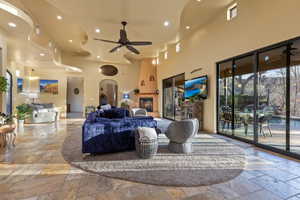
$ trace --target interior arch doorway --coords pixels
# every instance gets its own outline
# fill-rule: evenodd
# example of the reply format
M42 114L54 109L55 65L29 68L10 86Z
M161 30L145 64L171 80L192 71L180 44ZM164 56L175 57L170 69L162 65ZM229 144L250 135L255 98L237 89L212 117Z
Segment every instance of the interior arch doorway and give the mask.
M118 83L114 80L108 79L104 79L106 80L102 80L99 85L99 105L102 105L109 104L112 106L117 106L118 102Z

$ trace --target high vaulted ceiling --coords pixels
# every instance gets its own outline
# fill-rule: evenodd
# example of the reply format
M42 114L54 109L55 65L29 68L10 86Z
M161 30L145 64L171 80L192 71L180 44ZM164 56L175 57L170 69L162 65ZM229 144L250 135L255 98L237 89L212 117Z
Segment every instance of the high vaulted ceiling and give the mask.
M35 25L41 28L42 32L64 52L76 56L80 56L85 59L115 63L124 63L128 62L128 57L139 59L145 57L156 57L168 44L176 42L207 23L217 14L232 2L232 0L204 0L200 1L196 0L135 0L6 0L27 13L32 19ZM129 39L136 41L152 41L154 45L143 47L136 47L141 51L141 55L137 56L130 53L127 49L123 48L119 51L114 53L108 53L116 45L93 40L99 38L117 41L119 37L120 22L124 20L128 22L127 31ZM167 27L163 26L165 21L169 21L170 25ZM101 30L99 34L95 32L97 28ZM186 26L191 26L190 30L186 30ZM57 19L57 16L62 16L61 20ZM0 26L6 26L4 21ZM30 59L35 58L32 55Z

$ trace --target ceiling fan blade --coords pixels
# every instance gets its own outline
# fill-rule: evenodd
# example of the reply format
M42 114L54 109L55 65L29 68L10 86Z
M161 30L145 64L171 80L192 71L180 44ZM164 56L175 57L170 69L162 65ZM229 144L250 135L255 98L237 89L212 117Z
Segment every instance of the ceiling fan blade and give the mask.
M127 45L126 44L126 48L131 51L135 53L136 54L140 54L140 52L138 50L131 46Z
M109 51L111 52L109 53L113 53L114 52L123 46L124 45L120 45L116 47Z
M127 43L130 45L141 46L148 45L152 45L152 42L142 41L134 41Z
M106 42L110 43L119 44L119 42L118 42L107 40L94 38L94 40L103 41L101 42Z

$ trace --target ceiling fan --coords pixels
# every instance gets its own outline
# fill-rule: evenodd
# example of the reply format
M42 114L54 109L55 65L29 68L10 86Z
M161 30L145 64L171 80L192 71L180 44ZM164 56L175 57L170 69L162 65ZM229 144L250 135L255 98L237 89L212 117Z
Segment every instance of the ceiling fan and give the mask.
M134 53L136 54L140 54L140 52L135 48L132 46L137 46L152 45L152 42L142 41L129 41L128 37L127 39L126 27L127 23L128 22L124 21L120 23L124 26L123 27L120 31L120 38L118 42L108 40L100 39L95 38L94 40L98 40L104 42L117 44L119 45L109 51L112 53L116 51L124 46L129 50Z

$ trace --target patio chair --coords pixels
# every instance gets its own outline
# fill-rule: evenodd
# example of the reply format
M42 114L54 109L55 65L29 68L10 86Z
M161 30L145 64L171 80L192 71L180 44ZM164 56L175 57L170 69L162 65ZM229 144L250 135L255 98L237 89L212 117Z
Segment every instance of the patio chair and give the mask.
M267 128L268 131L271 137L272 137L272 133L269 125L269 121L272 119L272 115L265 115L261 117L260 117L258 121L259 121L259 125L260 133L265 137L266 135L264 129L265 128Z

